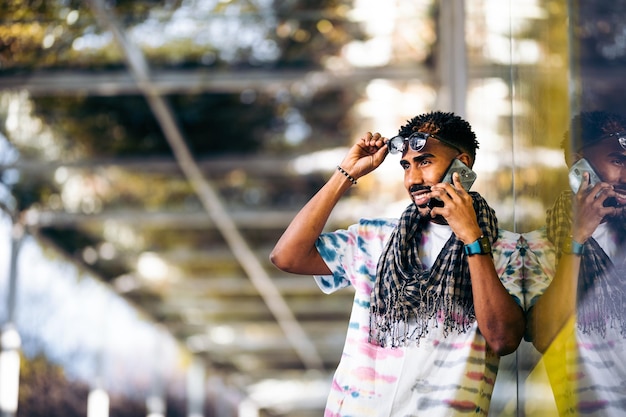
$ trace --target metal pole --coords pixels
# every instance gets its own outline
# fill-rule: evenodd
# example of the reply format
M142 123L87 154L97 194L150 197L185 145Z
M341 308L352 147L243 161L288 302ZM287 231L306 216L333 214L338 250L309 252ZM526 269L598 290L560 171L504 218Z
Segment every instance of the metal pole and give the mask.
M9 278L9 284L7 294L7 322L3 325L0 337L0 415L3 417L11 417L15 416L18 405L19 383L20 354L21 340L20 336L14 324L15 318L17 286L17 261L24 233L24 227L18 222L14 222L11 235L11 248Z
M204 417L204 401L206 394L206 381L205 364L201 359L194 357L189 366L187 373L187 417Z
M465 39L465 13L464 0L441 0L439 18L439 44L438 67L440 86L438 97L438 105L440 109L453 112L460 116L465 117L466 105L467 75L468 71L467 58L467 51Z

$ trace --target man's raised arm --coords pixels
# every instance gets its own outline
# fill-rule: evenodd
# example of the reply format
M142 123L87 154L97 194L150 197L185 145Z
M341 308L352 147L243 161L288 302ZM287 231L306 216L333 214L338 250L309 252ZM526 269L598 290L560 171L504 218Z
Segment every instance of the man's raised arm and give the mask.
M331 213L338 201L356 180L377 168L383 161L387 153L387 147L382 136L378 133L372 134L368 132L352 147L338 168L327 182L297 214L279 240L270 255L271 262L278 268L284 271L304 275L329 275L330 271L316 249L315 242L322 232Z

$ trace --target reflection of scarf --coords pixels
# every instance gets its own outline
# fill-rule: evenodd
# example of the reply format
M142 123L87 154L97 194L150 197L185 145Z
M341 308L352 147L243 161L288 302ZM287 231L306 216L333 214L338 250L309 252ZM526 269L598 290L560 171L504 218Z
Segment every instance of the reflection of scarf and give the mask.
M414 204L410 204L402 215L396 228L393 232L378 262L375 286L372 292L370 314L371 319L370 340L384 347L390 338L392 347L404 345L410 341L417 341L428 332L428 322L437 314L443 315L445 334L452 330L464 332L468 329L475 318L469 269L463 250L463 243L453 233L439 254L431 270L425 269L419 258L418 247L421 240L422 232L429 219L422 219ZM497 221L495 213L478 193L472 192L473 203L480 228L492 244L497 238Z
M622 335L626 335L626 311L625 307L626 295L626 263L623 256L616 267L592 236L584 244L578 281L577 320L579 329L584 333L594 332L602 336L606 333L607 324L611 327L617 322ZM561 257L563 243L570 238L570 232L572 225L572 203L573 193L567 190L562 192L552 208L548 209L546 226L548 238L555 246L557 253L557 259ZM623 236L625 231L620 227L619 233ZM622 244L622 253L624 248Z

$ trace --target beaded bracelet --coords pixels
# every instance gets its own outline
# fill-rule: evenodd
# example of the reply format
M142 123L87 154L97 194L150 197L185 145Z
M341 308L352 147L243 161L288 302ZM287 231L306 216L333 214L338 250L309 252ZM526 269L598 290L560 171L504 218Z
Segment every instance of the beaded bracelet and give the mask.
M337 165L337 168L339 172L340 172L350 180L353 185L356 185L357 183L356 179L350 175L347 171L342 168L341 166Z

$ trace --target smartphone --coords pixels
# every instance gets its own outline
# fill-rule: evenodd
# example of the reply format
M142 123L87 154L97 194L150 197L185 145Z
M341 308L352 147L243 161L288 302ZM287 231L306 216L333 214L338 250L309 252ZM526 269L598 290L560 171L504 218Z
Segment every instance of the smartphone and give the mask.
M599 182L601 182L601 180L591 165L586 159L583 158L579 160L570 168L568 176L570 186L573 192L577 193L584 180L583 173L588 172L589 174L589 187L592 187ZM615 197L609 197L604 200L603 205L605 207L615 207L618 205ZM597 199L601 194L601 192L596 195Z
M465 190L468 191L471 187L476 179L476 173L472 170L460 160L455 158L446 172L441 182L445 182L453 184L453 175L455 172L459 173L460 182ZM430 208L438 207L442 207L443 203L439 197L435 197L430 200L429 205Z
M599 177L593 168L590 164L586 159L582 158L572 165L569 171L568 177L570 186L573 192L577 193L580 187L584 180L583 176L584 172L588 172L590 177L590 187L593 187L596 183L601 182Z
M459 175L460 181L463 187L468 192L475 181L477 176L475 172L472 170L460 160L455 158L452 163L448 169L441 182L445 182L453 184L453 173L457 172Z

